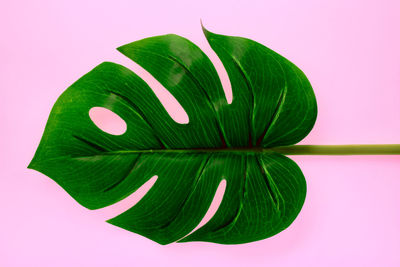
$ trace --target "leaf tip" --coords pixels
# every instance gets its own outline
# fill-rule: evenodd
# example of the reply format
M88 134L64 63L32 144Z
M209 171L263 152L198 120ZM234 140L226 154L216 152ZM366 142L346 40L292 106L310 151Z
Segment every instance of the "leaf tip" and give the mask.
M206 29L201 19L200 18L200 22L202 29L202 30L205 36L208 38L209 35L212 34L211 32Z
M159 244L160 245L167 245L172 243L175 242L170 240L166 240L155 238L153 238L147 235L145 235L142 233L135 231L135 230L125 226L121 224L120 223L117 218L119 217L117 216L107 220L105 221L110 224L131 232L143 236L148 239Z
M200 19L200 23L203 30L205 29L204 25L201 18Z
M29 169L33 169L34 171L35 167L35 159L32 159L30 163L28 164L27 168Z
M116 48L116 50L122 53L122 55L125 49L126 45L127 44L123 45L122 45Z

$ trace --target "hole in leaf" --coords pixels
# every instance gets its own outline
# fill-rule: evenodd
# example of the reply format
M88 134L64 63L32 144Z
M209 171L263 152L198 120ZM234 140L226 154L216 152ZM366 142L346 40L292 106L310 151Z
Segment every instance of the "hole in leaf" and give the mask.
M121 55L121 59L119 64L123 65L134 72L142 78L148 85L150 87L173 120L181 124L189 124L189 118L185 110L172 94L156 79L145 69L135 62L126 57Z
M228 104L231 104L233 99L232 90L232 89L229 77L226 70L218 56L216 55L214 51L210 51L209 53L209 57L215 67L216 70L218 75Z
M173 120L181 124L185 124L189 123L189 118L186 112L180 104L175 98L168 90L163 87L161 88L154 86L151 87L156 95L157 96L164 107Z
M226 181L227 180L223 179L218 186L218 187L215 194L210 206L202 220L200 222L192 231L182 238L179 240L183 239L191 234L201 227L205 225L208 221L210 221L217 211L222 201L225 192L226 186Z
M210 46L207 41L206 42L208 45L202 48L202 49L209 58L212 63L213 64L218 75L228 104L231 104L233 99L231 83L229 77L225 68L222 62L218 56L215 52ZM204 38L206 41L206 36Z
M152 187L156 181L159 176L155 175L141 186L134 192L125 198L120 201L116 203L93 212L103 220L107 220L115 217L126 211L138 203L147 193Z
M228 104L231 104L233 99L232 90L231 84L227 73L224 67L222 66L221 68L217 68L217 72L221 80L226 99Z
M105 132L114 135L121 135L126 132L127 127L126 123L122 118L112 111L108 109L101 107L94 107L89 110L89 115L94 124L100 129Z

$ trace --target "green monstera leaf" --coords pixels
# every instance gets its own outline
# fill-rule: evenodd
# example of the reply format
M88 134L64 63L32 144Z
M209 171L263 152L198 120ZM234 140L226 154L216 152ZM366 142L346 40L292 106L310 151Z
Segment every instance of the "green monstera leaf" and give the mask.
M313 127L317 114L316 100L311 86L304 73L288 60L257 42L244 38L214 34L203 28L207 40L224 65L231 83L233 100L228 104L216 70L207 56L194 44L185 38L171 34L147 38L123 46L117 49L151 73L177 100L188 114L189 124L180 124L173 120L148 85L134 73L121 65L105 62L96 67L73 84L59 97L50 114L41 142L29 167L51 177L78 202L89 209L98 209L118 202L134 192L154 175L158 176L154 185L137 204L108 222L163 244L174 242L205 241L226 244L235 244L256 241L275 235L289 226L300 212L306 196L306 182L300 169L292 160L274 150L276 147L294 144L303 139ZM104 107L119 115L127 124L127 131L121 135L113 135L100 130L89 117L89 110L94 107ZM203 226L191 233L205 215L222 180L226 180L226 187L222 201L215 215Z

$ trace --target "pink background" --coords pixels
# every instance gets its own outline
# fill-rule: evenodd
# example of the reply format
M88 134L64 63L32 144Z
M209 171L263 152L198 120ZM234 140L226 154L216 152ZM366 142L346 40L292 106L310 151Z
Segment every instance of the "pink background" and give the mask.
M312 0L294 1L226 1L206 0L194 2L184 1L24 1L8 0L0 3L0 98L1 151L0 186L0 266L245 266L369 266L400 266L400 156L292 156L303 171L308 183L308 193L304 207L298 218L288 229L272 238L248 244L231 246L197 242L162 246L147 239L103 222L127 208L139 199L138 193L104 210L90 211L80 206L49 178L35 171L26 168L37 147L51 108L59 95L72 83L102 61L113 61L127 66L146 78L157 93L166 99L163 89L148 77L143 70L118 53L115 48L123 44L146 37L174 32L188 38L200 46L213 59L220 70L221 65L209 48L201 31L200 17L208 29L217 33L247 37L262 43L290 59L307 74L315 90L319 107L318 119L312 132L302 144L400 143L400 40L399 36L400 16L400 5L398 0L354 1L345 0L331 1ZM169 103L168 107L179 119L183 116Z

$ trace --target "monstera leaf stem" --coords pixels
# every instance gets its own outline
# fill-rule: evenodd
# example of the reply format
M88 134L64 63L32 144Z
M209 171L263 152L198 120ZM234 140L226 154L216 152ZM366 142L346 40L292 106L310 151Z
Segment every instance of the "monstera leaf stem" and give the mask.
M367 145L297 145L277 147L270 149L276 152L287 155L400 155L400 144L369 144Z

